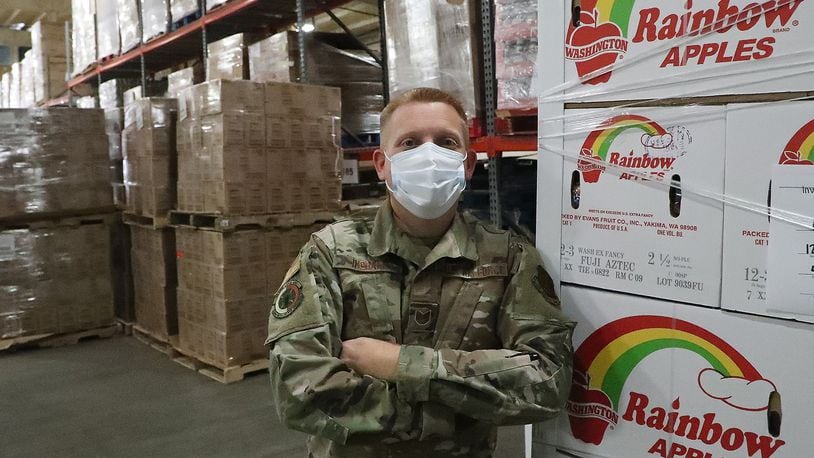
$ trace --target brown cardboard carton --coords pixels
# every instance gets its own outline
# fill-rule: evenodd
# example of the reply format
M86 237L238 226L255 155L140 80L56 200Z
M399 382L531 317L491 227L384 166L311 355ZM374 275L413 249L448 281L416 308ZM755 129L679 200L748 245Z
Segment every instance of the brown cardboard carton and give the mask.
M100 222L71 227L61 227L39 230L15 230L0 232L0 339L11 338L26 335L75 332L107 325L113 323L113 297L111 277L110 226Z
M176 147L176 116L177 104L174 99L146 98L131 103L125 110L125 126L123 134L123 145L125 168L124 179L128 212L153 217L165 215L168 210L174 207L176 199L177 160Z
M135 312L138 325L155 337L164 340L177 333L177 310L175 292L177 280L175 257L175 232L171 229L154 229L131 224L132 243L131 262L135 292Z
M12 218L39 213L63 214L92 208L109 209L113 204L104 113L100 110L89 110L62 108L38 109L0 109L0 143L5 146L4 159L0 165L0 173L3 177L4 186L0 187L0 218Z
M180 228L176 228L178 275L178 302L179 329L181 350L211 364L224 367L246 363L266 355L263 345L271 298L279 287L287 270L300 248L321 225L313 225L282 229L241 231L228 233Z

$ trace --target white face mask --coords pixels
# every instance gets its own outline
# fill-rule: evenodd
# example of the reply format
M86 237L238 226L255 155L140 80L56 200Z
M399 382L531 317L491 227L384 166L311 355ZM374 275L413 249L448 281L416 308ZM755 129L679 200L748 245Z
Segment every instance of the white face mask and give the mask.
M397 201L415 216L424 219L434 219L440 217L455 205L466 184L464 165L465 156L458 152L441 147L430 141L414 148L400 153L391 158L385 155L391 165L392 189L388 183L388 188Z

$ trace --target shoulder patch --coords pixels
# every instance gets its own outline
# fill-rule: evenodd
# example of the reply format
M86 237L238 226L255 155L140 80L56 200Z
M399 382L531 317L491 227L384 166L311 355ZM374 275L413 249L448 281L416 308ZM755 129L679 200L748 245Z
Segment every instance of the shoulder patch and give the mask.
M272 308L272 315L278 319L282 319L291 315L299 306L302 302L303 298L302 283L292 280L286 282L274 298Z

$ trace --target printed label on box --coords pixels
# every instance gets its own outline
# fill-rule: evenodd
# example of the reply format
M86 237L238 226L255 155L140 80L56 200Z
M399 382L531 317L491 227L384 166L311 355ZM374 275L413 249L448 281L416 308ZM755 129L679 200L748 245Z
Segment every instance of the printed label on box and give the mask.
M343 169L342 184L359 184L358 160L354 159L344 159L343 162Z
M808 348L814 344L814 329L809 325L697 307L688 307L669 302L589 289L566 286L562 291L563 311L578 322L574 335L574 377L565 413L543 430L542 442L592 456L625 457L787 457L808 456L814 443L809 426L810 413L814 405L808 382L812 374L804 354L789 353L790 348ZM772 336L768 339L756 339L755 336Z
M790 313L796 318L806 321L814 320L814 217L814 167L791 167L784 165L774 165L772 175L772 208L770 225L769 254L768 259L771 276L768 282L768 298L770 311L775 308L780 314Z
M563 281L716 307L719 303L721 238L723 210L719 202L707 201L689 193L683 195L685 189L702 189L716 193L723 192L724 141L725 123L722 108L683 108L642 109L632 113L605 116L600 112L589 112L590 123L584 120L579 110L566 110L565 152L579 154L564 161L561 264Z
M780 313L775 301L768 301L767 286L771 276L768 268L770 205L780 209L771 191L773 165L789 166L811 165L814 157L814 102L777 102L769 104L734 104L728 106L727 121L725 193L729 201L725 207L724 226L721 308L771 316L791 317L789 313Z
M814 63L804 54L810 50L812 26L814 22L814 2L798 0L776 0L757 2L749 0L691 0L667 2L659 0L582 0L579 17L573 17L566 8L566 18L541 12L541 31L555 26L550 21L564 21L567 29L562 44L564 48L566 93L588 95L590 100L617 100L810 90L810 73L814 68Z
M16 250L15 243L15 238L13 234L0 234L0 260L4 261L14 259L15 254Z

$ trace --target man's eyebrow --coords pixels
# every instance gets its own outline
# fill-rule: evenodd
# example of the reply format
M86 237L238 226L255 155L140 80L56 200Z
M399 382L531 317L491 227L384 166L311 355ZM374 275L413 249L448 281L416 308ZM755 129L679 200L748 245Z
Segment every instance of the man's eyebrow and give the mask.
M400 140L408 137L415 136L422 136L428 133L432 133L435 137L440 134L445 135L453 135L458 138L463 138L460 132L455 129L447 128L441 128L441 131L435 131L431 132L427 130L420 130L410 131L402 134L397 137Z

